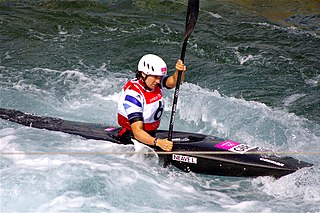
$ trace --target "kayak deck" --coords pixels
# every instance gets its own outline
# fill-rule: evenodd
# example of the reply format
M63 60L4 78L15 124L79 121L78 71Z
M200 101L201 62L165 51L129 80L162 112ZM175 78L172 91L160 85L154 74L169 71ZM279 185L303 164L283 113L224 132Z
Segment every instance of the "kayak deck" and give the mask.
M312 166L312 164L298 160L294 158L286 156L278 156L269 151L264 150L258 147L253 147L234 141L212 136L194 133L180 132L174 131L172 140L174 144L172 152L165 153L155 147L153 147L160 157L166 160L166 163L170 163L180 169L187 172L191 171L197 173L215 175L245 177L272 176L277 178L294 172L302 168ZM36 128L58 131L81 136L88 139L103 140L121 144L121 141L118 140L117 134L120 129L119 127L109 126L101 124L79 122L63 120L64 119L36 115L25 113L20 111L0 108L0 118L31 127ZM158 130L156 136L159 138L167 138L169 132L164 130Z

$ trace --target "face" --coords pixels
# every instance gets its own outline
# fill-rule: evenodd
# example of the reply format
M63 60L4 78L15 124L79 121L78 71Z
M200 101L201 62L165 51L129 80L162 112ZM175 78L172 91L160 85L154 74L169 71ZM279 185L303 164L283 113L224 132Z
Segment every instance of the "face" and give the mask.
M160 76L148 75L148 76L145 81L145 82L150 89L154 89L156 86L156 85L160 83L162 76Z

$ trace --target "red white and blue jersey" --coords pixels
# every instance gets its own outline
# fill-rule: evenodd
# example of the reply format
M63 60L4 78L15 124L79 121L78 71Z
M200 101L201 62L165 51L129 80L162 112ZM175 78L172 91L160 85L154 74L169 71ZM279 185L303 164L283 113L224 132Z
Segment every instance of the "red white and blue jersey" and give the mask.
M143 121L143 127L145 131L150 132L157 130L160 125L160 121L164 108L164 101L162 93L166 81L168 76L164 76L159 84L151 91L146 89L143 85L142 80L138 80L136 79L128 81L122 90L118 104L118 124L127 130L132 130L130 125L137 121Z

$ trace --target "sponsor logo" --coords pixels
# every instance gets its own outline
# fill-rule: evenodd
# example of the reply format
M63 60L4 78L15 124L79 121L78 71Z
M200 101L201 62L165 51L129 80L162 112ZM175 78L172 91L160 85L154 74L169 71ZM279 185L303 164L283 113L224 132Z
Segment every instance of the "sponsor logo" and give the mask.
M222 142L221 142L215 145L216 148L219 148L225 150L242 154L248 151L257 148L255 147L250 147L250 146L245 144L241 144L238 142L233 141L229 140L227 140Z
M225 149L223 150L228 150L233 147L239 145L240 143L234 141L228 140L221 142L215 145L216 148Z
M158 94L149 100L150 102L151 103L161 99L162 97L162 95L160 94Z
M239 144L239 145L233 147L228 150L230 151L242 154L256 148L257 147L251 147L247 145L243 144Z
M260 158L261 161L263 161L273 164L283 167L285 165L282 163L278 162L268 159L264 158Z
M173 154L172 156L172 160L177 161L184 162L188 163L197 164L197 158L188 156Z

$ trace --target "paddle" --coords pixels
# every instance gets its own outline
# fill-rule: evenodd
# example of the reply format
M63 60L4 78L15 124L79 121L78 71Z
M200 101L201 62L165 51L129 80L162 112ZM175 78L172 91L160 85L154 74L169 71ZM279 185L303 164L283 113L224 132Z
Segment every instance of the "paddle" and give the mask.
M196 24L199 11L199 0L188 0L188 4L185 29L184 38L184 39L182 47L180 59L184 62L185 55L186 51L187 42ZM178 76L175 89L172 109L170 121L169 131L168 136L168 140L172 140L172 134L174 121L174 117L176 112L178 98L181 81L182 71L178 71Z

